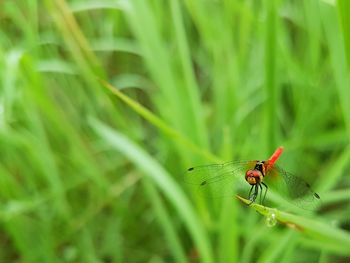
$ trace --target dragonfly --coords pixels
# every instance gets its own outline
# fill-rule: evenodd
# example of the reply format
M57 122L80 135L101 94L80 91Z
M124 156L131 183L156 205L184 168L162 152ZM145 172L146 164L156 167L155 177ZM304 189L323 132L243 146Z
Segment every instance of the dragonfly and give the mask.
M248 195L250 201L249 205L255 202L260 194L260 203L263 204L270 185L274 189L278 191L283 197L297 206L308 210L315 208L320 197L304 179L286 171L275 164L283 152L284 148L280 146L275 151L268 160L235 161L219 164L204 165L189 168L186 173L185 182L196 185L205 193L215 197L234 195L235 187L239 184L241 188L243 180L250 185L250 189ZM263 191L264 193L262 198Z

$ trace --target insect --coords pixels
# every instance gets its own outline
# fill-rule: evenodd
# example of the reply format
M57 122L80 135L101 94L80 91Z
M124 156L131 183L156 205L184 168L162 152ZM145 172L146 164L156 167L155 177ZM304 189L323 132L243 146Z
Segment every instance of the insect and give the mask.
M296 205L302 208L307 209L313 208L317 203L320 198L318 194L314 192L309 184L301 178L283 170L275 164L283 152L283 147L278 147L268 160L257 160L247 161L229 162L221 164L215 164L192 167L187 170L185 178L186 182L197 185L204 192L214 197L223 196L232 196L237 186L243 187L242 181L248 183L250 186L248 197L250 201L250 204L254 203L260 193L260 204L264 202L269 186L281 193L284 198ZM263 191L264 193L262 198Z

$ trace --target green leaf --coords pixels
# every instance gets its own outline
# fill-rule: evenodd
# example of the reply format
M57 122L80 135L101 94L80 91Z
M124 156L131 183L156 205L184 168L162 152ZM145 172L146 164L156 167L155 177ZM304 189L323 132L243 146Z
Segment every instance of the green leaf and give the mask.
M329 244L331 246L324 246L329 250L337 253L341 253L345 255L350 255L350 234L347 232L324 222L318 220L295 215L274 208L268 207L253 203L249 207L255 210L268 219L266 220L270 220L274 218L280 223L284 225L297 231L303 235L305 235L317 241L323 240L324 242ZM236 197L248 206L252 202L248 200L239 196Z

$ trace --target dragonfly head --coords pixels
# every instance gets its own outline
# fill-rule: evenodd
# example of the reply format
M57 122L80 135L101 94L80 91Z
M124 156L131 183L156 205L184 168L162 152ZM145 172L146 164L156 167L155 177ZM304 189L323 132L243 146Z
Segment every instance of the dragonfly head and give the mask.
M261 182L263 178L261 171L255 169L251 169L246 172L245 178L247 182L251 185L255 185Z

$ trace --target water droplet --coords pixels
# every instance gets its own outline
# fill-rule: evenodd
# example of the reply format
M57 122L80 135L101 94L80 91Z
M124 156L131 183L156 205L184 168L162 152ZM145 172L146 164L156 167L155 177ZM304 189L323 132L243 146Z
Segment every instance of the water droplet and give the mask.
M276 209L270 209L265 219L265 222L268 227L272 227L276 225L277 221L276 211L277 213Z

